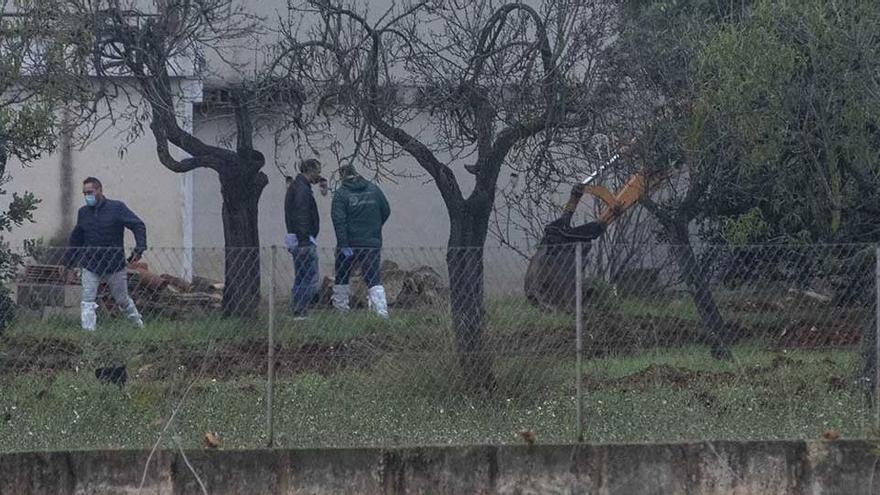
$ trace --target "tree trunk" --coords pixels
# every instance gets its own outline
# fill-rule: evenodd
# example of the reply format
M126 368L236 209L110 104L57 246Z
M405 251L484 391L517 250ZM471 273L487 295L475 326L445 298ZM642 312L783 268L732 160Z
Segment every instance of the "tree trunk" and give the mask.
M221 176L222 214L225 243L225 272L223 298L223 316L253 316L257 311L260 301L260 260L258 220L258 205L260 196L267 181L265 174L258 172L247 174L229 174Z
M486 348L484 336L484 246L489 221L482 222L480 218L474 218L466 212L460 212L457 216L450 215L451 227L447 263L450 286L451 310L457 350L464 379L470 389L478 393L488 393L494 388L495 382L492 370L492 357Z
M713 357L720 359L730 358L730 352L727 345L729 341L722 316L715 301L704 272L698 263L688 235L686 226L677 225L669 229L674 231L672 237L675 244L672 248L677 262L692 296L702 322L702 339L711 346L711 353Z

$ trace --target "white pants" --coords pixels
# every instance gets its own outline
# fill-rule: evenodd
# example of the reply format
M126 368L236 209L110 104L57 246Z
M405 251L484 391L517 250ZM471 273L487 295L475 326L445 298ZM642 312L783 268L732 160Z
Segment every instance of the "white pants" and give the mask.
M81 298L82 304L82 328L94 331L96 323L96 312L97 306L96 302L99 285L103 279L107 281L112 297L125 314L127 319L138 326L142 325L141 317L133 301L129 296L127 285L127 274L125 270L107 275L102 275L83 269L81 275L82 294Z

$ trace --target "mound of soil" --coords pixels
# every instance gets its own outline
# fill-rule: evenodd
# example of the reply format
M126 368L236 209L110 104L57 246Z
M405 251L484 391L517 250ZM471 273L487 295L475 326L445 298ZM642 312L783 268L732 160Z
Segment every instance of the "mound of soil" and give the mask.
M660 387L678 389L688 389L693 388L700 384L718 384L734 379L735 374L727 372L714 372L698 371L662 364L653 364L640 371L623 377L606 380L599 380L592 377L587 377L585 382L588 389L595 390L611 389L625 391L634 391Z
M145 380L162 380L174 377L194 377L200 375L205 378L227 379L244 376L265 376L267 372L268 354L267 340L253 339L223 345L219 348L188 348L169 350L154 350L136 356L139 362L149 363L136 370L136 377ZM386 339L376 336L364 336L333 343L311 342L296 344L279 343L274 346L275 375L290 375L302 373L313 373L328 375L351 368L366 368L390 350Z
M858 346L860 339L860 332L856 325L841 322L836 324L818 324L795 320L785 326L775 337L775 342L771 345L771 349L825 349Z
M268 342L264 339L216 343L199 348L189 344L178 346L167 343L150 343L138 349L128 349L117 347L93 350L89 354L101 356L86 364L83 350L78 343L58 338L40 338L23 336L5 339L0 346L0 376L48 372L73 371L82 368L124 363L130 360L136 363L136 368L131 370L134 378L141 380L165 380L173 378L191 378L200 375L204 378L226 379L244 376L265 376L268 359ZM367 367L392 350L394 346L383 336L364 336L333 343L313 342L292 344L280 343L275 345L276 374L316 373L327 375L347 369Z
M601 317L595 315L585 321L583 330L584 350L587 356L600 356L610 354L632 353L659 347L677 347L703 342L699 332L699 325L694 321L674 317L660 316L653 317L641 316L623 318L616 315ZM570 326L547 328L524 328L511 331L497 331L498 336L491 337L494 348L499 352L534 354L574 354L576 347L576 336L574 322Z
M7 339L0 348L0 375L10 374L67 371L76 369L81 359L82 351L79 345L74 342L58 338L41 338L26 336L11 340Z

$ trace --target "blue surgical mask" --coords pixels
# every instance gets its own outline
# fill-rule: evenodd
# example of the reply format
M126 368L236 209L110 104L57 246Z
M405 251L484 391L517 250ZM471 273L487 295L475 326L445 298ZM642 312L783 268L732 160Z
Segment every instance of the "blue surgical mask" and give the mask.
M93 194L89 194L85 195L85 201L88 206L95 206L97 202L97 197Z

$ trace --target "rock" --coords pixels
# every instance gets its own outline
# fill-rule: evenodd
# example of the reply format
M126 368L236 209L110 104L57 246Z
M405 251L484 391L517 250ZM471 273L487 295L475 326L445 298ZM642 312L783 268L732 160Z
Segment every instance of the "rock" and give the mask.
M390 307L401 308L413 308L436 304L441 297L440 295L445 289L441 276L433 269L426 266L418 267L413 270L403 270L394 261L385 260L382 264L382 275L388 303ZM359 273L355 271L350 280L350 308L367 308L368 288ZM320 307L330 307L334 280L330 277L324 277L316 297L315 306Z

